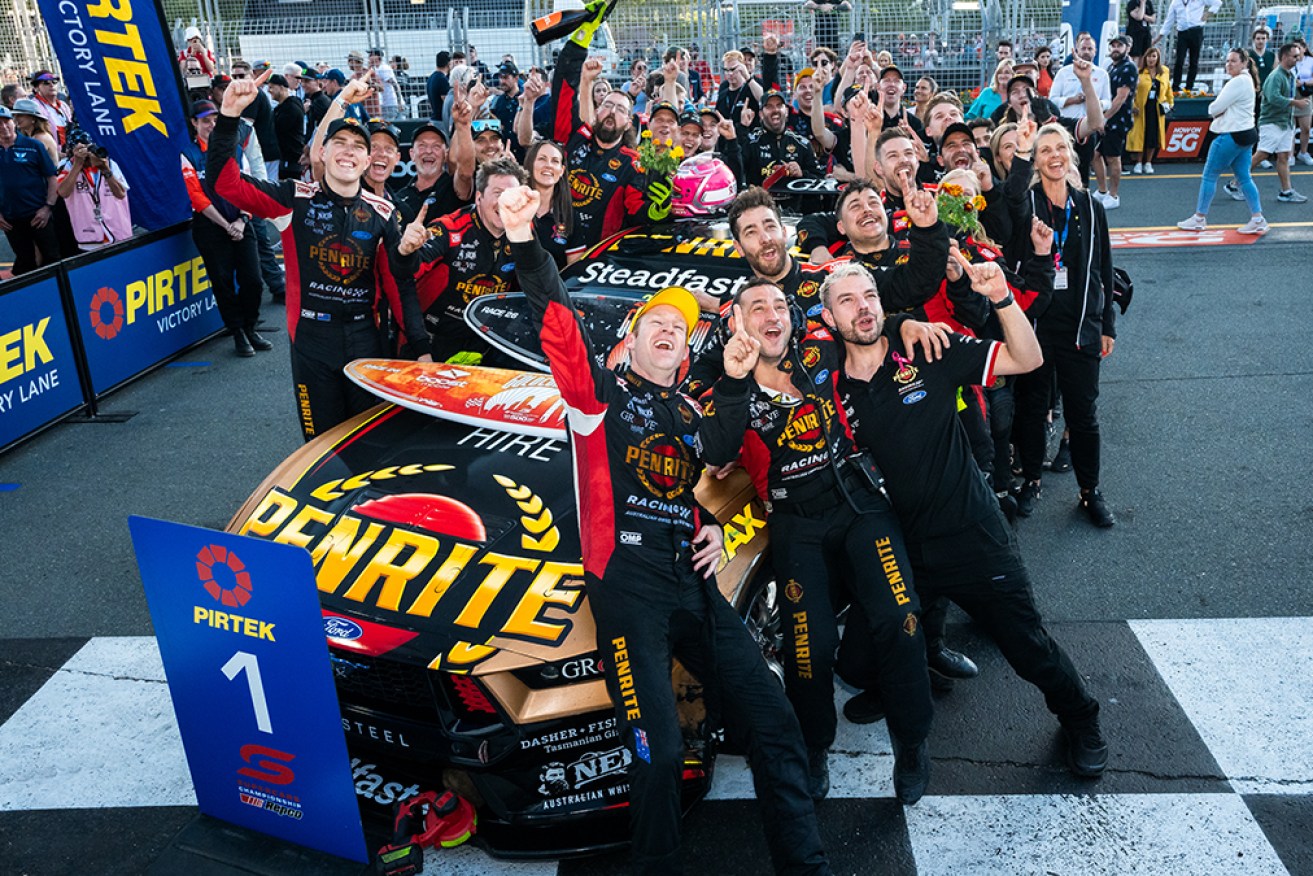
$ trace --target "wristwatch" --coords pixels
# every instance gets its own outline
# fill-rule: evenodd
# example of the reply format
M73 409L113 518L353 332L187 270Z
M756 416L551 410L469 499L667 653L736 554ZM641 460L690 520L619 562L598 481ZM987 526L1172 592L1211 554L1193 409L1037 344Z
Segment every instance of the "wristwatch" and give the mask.
M1002 309L1015 304L1015 299L1013 294L1010 290L1006 296L1006 297L996 302L991 302L992 306L995 310Z

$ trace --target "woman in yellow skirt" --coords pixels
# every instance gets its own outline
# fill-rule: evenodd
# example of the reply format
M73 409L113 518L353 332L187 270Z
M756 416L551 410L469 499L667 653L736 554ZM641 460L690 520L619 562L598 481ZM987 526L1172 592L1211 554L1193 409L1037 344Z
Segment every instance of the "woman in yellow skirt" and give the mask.
M1127 138L1126 152L1137 156L1132 174L1154 174L1152 159L1165 143L1165 120L1173 105L1173 96L1168 68L1162 63L1160 50L1155 45L1146 50L1139 63L1140 73L1133 106L1134 122Z

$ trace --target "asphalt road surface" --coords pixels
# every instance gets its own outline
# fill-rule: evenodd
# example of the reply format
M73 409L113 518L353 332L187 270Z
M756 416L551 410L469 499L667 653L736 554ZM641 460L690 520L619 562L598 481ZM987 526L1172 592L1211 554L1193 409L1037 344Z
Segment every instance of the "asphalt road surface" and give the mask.
M1112 752L1108 773L1098 784L1078 783L1059 765L1053 723L1039 697L1011 675L996 650L957 614L951 637L982 664L982 676L941 699L931 743L935 774L928 797L906 811L892 800L885 730L842 725L832 756L835 790L818 810L837 873L1313 873L1313 663L1313 493L1310 481L1313 350L1306 341L1313 206L1277 204L1273 174L1258 177L1272 231L1256 243L1219 233L1183 246L1173 224L1192 212L1198 167L1160 165L1158 176L1125 179L1121 209L1109 214L1120 243L1114 260L1135 278L1135 299L1102 374L1103 491L1119 520L1112 530L1095 530L1078 514L1074 475L1047 475L1037 512L1017 527L1045 619L1100 697ZM212 341L106 399L105 411L135 414L124 423L64 423L0 459L0 870L19 873L260 872L276 857L283 872L357 872L198 820L162 677L148 641L152 631L127 530L129 513L221 528L262 477L299 444L284 332L275 332L276 351L238 360L226 338ZM769 870L745 769L727 757L711 796L686 818L685 853L690 872L750 873ZM470 847L429 858L435 873L607 873L623 865L616 855L563 863L504 864ZM1220 193L1209 219L1219 229L1244 223L1248 211ZM1294 183L1313 194L1313 173L1300 172ZM268 303L265 320L282 323Z

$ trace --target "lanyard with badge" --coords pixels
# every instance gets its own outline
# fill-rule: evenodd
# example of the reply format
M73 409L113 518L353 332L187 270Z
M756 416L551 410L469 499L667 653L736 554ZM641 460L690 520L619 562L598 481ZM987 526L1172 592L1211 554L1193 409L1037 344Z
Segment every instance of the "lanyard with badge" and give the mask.
M1065 218L1060 238L1055 235L1054 258L1055 269L1054 286L1055 291L1068 289L1068 271L1063 262L1063 253L1071 225L1071 217L1072 199L1068 193L1065 206ZM1051 215L1053 209L1051 201L1049 207Z

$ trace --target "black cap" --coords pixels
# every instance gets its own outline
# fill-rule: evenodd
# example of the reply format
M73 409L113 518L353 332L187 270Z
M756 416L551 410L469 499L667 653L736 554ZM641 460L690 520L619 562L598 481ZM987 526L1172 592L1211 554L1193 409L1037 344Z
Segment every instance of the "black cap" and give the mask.
M383 134L391 138L399 150L401 145L399 129L385 121L379 120L371 120L369 126L369 132L371 137L376 134Z
M945 142L951 134L958 133L964 134L973 144L975 142L974 135L971 129L964 122L955 122L945 127L940 140L941 144Z
M516 65L512 62L506 61L499 65L496 72L500 75L509 75L518 77L520 73Z
M782 92L777 89L771 89L764 92L759 103L764 107L769 100L773 98L779 98L787 107L788 103L788 99Z
M669 101L662 100L652 104L648 113L648 117L649 121L655 117L656 113L663 110L669 112L678 120L681 114L677 107Z
M480 118L472 120L472 136L476 139L484 133L490 131L496 133L499 138L506 139L508 134L503 131L500 120L496 118Z
M1127 45L1131 45L1133 41L1129 35L1122 33L1120 33L1113 36L1109 41L1109 43L1121 43Z
M214 102L207 100L198 100L192 103L191 112L191 118L197 119L218 114L218 109Z
M287 88L291 88L287 80L283 75L277 74L273 74L266 80L268 85L275 85Z
M322 78L320 73L314 67L303 66L301 69L300 77L305 79L318 81Z
M1014 85L1015 84L1024 82L1033 93L1036 87L1034 80L1031 77L1024 74L1019 74L1011 77L1008 81L1005 90L1005 94L1010 94Z
M431 132L440 136L445 144L449 144L449 138L446 132L440 127L432 121L426 121L415 128L412 134L412 144L416 138L421 134L427 132Z
M685 111L679 115L679 119L678 123L680 127L687 125L694 125L700 128L702 124L701 119L701 114L690 111Z
M218 74L213 77L211 81L211 88L222 87L227 87L232 81L228 75L224 74Z
M852 84L843 92L841 106L845 106L853 98L864 91L864 87L858 84Z
M330 139L340 131L347 130L359 136L367 148L369 147L370 132L366 128L354 115L337 119L330 123L326 132L325 141Z
M903 74L900 68L895 65L890 65L881 69L878 79L882 80L888 74L892 73L897 75L900 80L904 80Z

